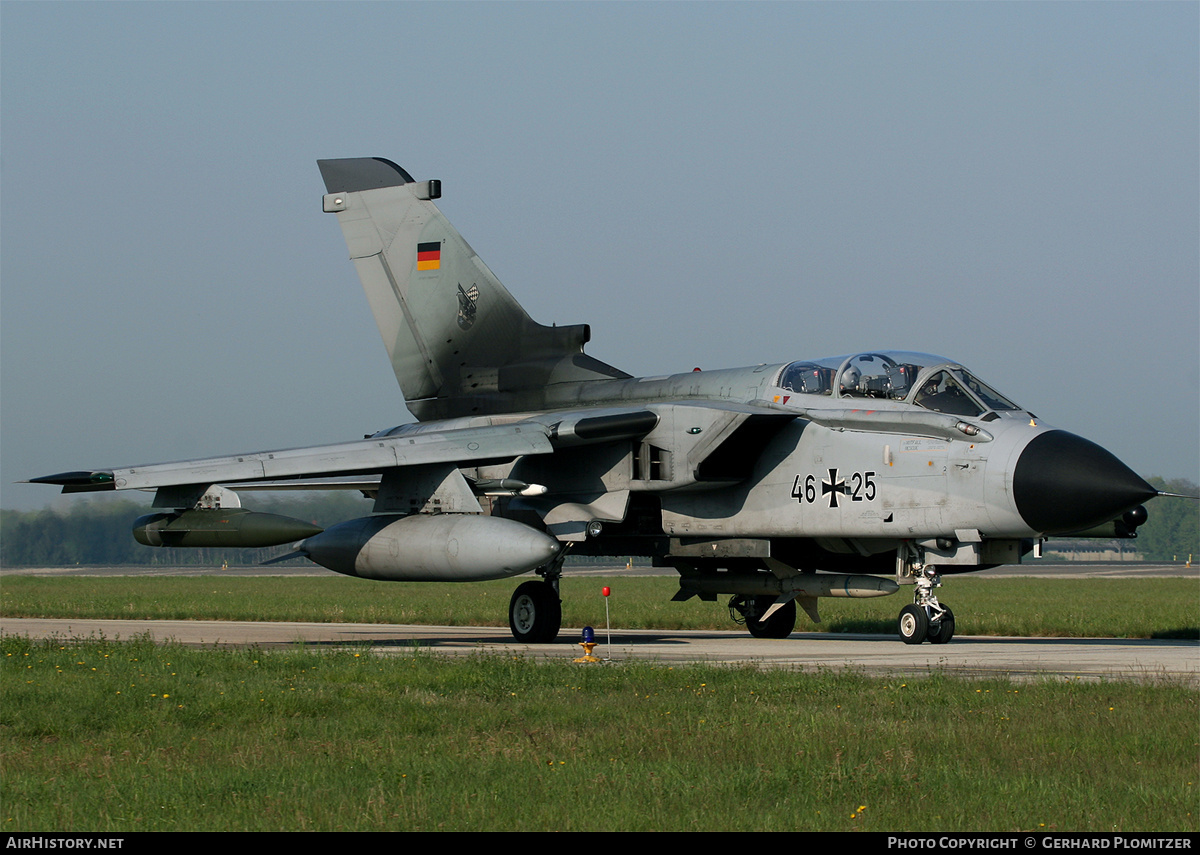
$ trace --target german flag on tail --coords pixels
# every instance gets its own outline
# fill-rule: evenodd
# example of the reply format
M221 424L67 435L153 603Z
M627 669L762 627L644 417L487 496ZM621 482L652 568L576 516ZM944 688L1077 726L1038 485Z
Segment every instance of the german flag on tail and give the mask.
M426 242L417 244L417 271L437 270L440 269L440 264L441 246L440 242Z

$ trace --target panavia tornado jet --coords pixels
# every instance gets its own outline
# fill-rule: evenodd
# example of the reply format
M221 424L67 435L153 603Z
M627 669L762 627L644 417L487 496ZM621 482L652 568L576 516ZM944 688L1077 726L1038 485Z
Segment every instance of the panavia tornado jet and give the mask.
M1105 449L1079 436L1051 427L953 360L922 353L871 351L835 357L637 379L584 353L589 326L546 326L532 320L438 209L439 180L415 181L405 170L382 157L318 161L326 188L322 210L336 216L410 411L418 421L341 444L67 473L32 479L67 491L152 490L158 512L135 521L135 538L152 546L262 546L294 543L294 553L333 571L374 580L473 581L537 574L514 590L509 615L513 636L525 642L550 642L561 629L559 584L566 555L646 557L679 573L678 599L729 597L730 614L756 637L784 638L794 630L797 604L816 622L820 597L879 597L910 587L912 602L899 610L898 633L905 643L946 643L954 635L954 614L934 595L942 576L1018 562L1048 535L1132 537L1147 515L1141 504L1157 491ZM239 489L359 489L375 501L371 515L321 530L294 519L241 508Z

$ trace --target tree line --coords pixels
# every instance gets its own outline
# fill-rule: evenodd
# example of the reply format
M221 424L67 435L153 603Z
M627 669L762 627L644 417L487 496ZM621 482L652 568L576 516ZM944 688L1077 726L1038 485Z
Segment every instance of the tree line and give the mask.
M1190 555L1193 561L1200 560L1200 503L1194 500L1160 496L1150 500L1146 505L1149 519L1138 530L1138 538L1131 544L1144 554L1146 560L1159 561L1186 561ZM1152 477L1146 480L1158 490L1195 497L1200 489L1195 482L1185 479L1164 479L1160 477Z
M147 547L136 542L132 534L133 521L141 515L163 511L129 499L105 497L74 501L64 509L50 508L28 512L8 510L0 511L0 566L143 565L176 566L205 565L253 565L289 551L290 545L255 549ZM299 493L281 497L254 497L251 510L281 514L328 527L338 522L370 514L372 503L356 492L328 492L317 494Z

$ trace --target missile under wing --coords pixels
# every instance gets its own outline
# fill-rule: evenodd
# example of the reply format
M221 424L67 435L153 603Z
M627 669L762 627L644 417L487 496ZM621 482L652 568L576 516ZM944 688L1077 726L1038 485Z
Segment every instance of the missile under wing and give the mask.
M65 491L153 489L160 514L137 521L142 543L295 543L294 554L346 575L401 581L494 579L534 572L510 600L510 626L518 640L551 641L562 619L558 587L566 555L643 556L680 574L679 600L728 596L731 616L759 637L784 637L794 629L797 603L815 621L820 597L883 597L911 585L912 602L900 611L897 627L905 643L946 643L954 634L954 615L934 594L944 575L1019 561L1050 534L1134 537L1154 489L1102 447L1044 423L953 360L922 353L882 351L637 379L584 353L588 326L544 326L530 317L440 212L441 182L417 180L382 157L318 161L326 187L322 210L336 216L408 407L418 420L351 442L163 464L67 472L32 480L61 485ZM359 489L374 499L373 514L314 533L285 518L214 512L240 506L239 490L300 488Z

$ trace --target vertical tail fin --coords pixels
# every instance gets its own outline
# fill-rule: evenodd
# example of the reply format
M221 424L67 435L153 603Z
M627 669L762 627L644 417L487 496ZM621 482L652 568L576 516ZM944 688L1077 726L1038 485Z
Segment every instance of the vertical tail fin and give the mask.
M621 378L630 376L582 353L590 334L588 325L546 326L533 321L432 202L440 196L440 181L416 181L398 165L379 157L317 161L328 192L322 209L336 214L408 406L419 419L510 411L538 406L540 389L549 383Z

